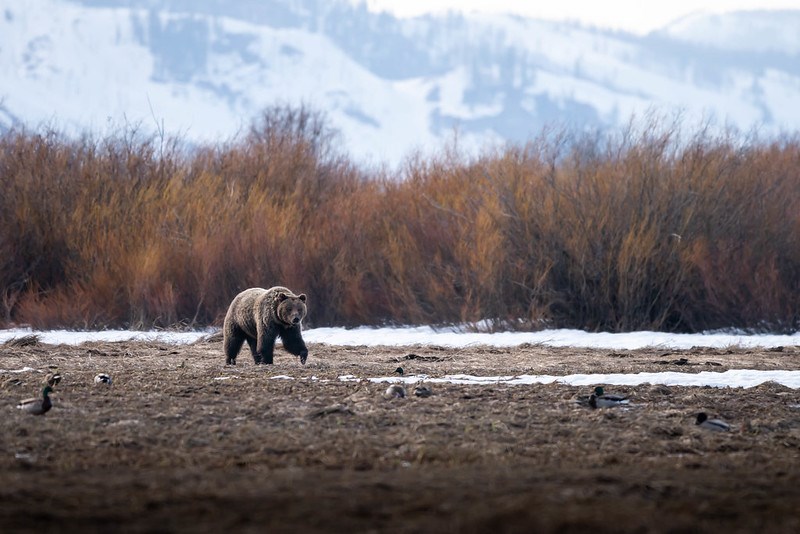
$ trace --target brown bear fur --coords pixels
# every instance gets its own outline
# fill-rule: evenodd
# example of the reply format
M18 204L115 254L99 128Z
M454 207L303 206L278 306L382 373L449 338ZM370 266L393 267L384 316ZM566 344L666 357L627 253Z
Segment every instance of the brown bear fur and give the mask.
M233 300L227 312L223 327L223 346L226 357L226 364L235 365L236 358L244 342L247 341L256 364L272 364L275 340L279 335L284 347L289 353L300 356L301 365L306 363L308 351L301 335L301 323L307 312L305 294L296 295L285 287L277 286L269 289L251 288L240 293Z

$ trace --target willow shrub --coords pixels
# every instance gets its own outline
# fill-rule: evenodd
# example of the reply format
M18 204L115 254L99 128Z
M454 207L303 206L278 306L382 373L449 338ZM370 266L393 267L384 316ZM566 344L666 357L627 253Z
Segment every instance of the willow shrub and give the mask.
M528 143L469 157L449 149L431 157L410 156L399 171L360 168L335 148L337 138L321 115L303 108L274 107L265 112L242 138L219 146L184 147L178 140L140 135L134 128L106 138L72 138L50 131L11 130L0 136L0 318L4 325L25 324L45 328L155 327L218 325L232 296L246 287L282 284L310 295L310 325L445 324L482 323L497 328L569 327L616 331L639 329L690 331L727 327L785 331L797 329L800 289L800 141L792 137L766 141L700 129L688 137L654 119L607 136L546 131Z

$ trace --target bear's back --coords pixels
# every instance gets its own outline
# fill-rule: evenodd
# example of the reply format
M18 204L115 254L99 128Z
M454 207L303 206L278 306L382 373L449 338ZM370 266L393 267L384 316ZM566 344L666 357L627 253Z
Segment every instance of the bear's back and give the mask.
M281 286L274 286L264 291L272 296L272 298L276 298L279 293L283 293L290 297L298 297L291 290L285 287Z
M268 289L255 287L244 290L235 297L230 307L229 313L237 324L250 335L255 335L256 325L260 322L267 324L276 319L275 315L275 307L278 295L283 294L290 298L300 298L295 293L283 286L275 286Z
M249 288L238 294L231 303L229 314L232 320L250 336L255 337L257 329L257 323L261 318L260 316L261 304L266 296L268 291L262 288Z

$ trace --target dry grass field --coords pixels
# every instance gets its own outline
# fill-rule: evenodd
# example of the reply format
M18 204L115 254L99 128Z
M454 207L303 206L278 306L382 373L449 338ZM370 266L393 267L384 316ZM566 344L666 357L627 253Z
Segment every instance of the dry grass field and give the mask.
M760 351L696 349L671 353L661 350L611 351L542 347L445 349L440 347L377 348L313 345L307 366L278 349L275 366L255 366L243 352L236 367L225 367L219 339L187 346L131 342L86 344L78 346L0 345L0 528L2 532L739 532L799 532L800 520L800 391L769 383L748 390L651 386L606 388L631 395L631 407L591 410L574 402L589 389L562 385L434 385L431 398L383 399L386 384L339 381L341 374L362 377L391 376L399 365L409 374L497 374L725 370L729 368L800 369L800 349L793 347ZM54 408L42 417L16 411L15 403L40 391L45 373L55 368L64 376L53 396ZM694 426L694 415L702 409L735 425L731 433L711 433ZM112 375L112 386L96 386L92 378L101 371ZM35 371L12 373L26 366Z

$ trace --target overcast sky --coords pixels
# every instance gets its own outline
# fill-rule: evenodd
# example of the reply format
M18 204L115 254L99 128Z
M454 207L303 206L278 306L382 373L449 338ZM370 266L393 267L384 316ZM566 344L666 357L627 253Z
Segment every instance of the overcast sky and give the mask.
M413 16L433 11L437 12L451 10L493 12L507 12L553 20L576 20L588 25L623 30L639 34L645 34L685 15L699 11L715 13L739 10L766 9L800 9L800 0L665 0L657 3L639 0L552 0L548 1L528 0L351 0L356 3L363 1L373 10L388 10L399 16Z

